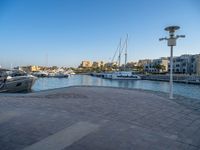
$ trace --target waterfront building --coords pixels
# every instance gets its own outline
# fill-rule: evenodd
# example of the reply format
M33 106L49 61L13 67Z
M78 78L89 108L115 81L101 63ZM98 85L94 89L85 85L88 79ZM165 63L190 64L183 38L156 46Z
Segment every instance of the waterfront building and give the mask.
M196 66L196 74L199 75L200 75L200 54L198 54L197 56L196 54L195 61L196 61L195 66L196 64L195 68Z
M168 66L169 62L168 58L164 57L161 57L163 58L151 60L149 64L149 60L147 64L144 64L144 70L145 72L154 73L161 73L168 72Z
M31 72L40 71L40 67L38 66L31 66L30 69L31 67Z
M197 55L182 55L178 57L174 57L173 61L174 63L173 68L173 72L179 74L179 73L182 74L198 74L199 76L200 72L200 54L195 54ZM168 67L170 67L170 64L168 64ZM170 69L169 70L170 72Z
M139 60L137 64L137 66L144 67L144 65L148 64L152 62L152 60L148 59L142 59L144 60Z
M102 61L97 61L99 62L95 61L94 61L92 65L92 67L96 68L101 67L105 66L104 65L104 62Z
M83 68L88 68L92 67L92 63L93 64L91 61L85 60L86 61L82 61L81 65L79 66Z
M200 54L193 55L185 54L186 55L177 56L173 58L173 72L177 74L193 74L200 75ZM169 72L170 70L170 58L163 57L159 59L148 60L150 59L140 60L138 62L138 66L142 66L144 67L144 71L150 73L158 73Z
M109 62L105 64L105 67L110 67L117 66L119 64L116 62Z
M34 72L39 71L42 69L38 66L22 66L14 68L20 70L30 73L28 72Z
M129 62L126 64L126 68L134 68L139 64L136 62Z

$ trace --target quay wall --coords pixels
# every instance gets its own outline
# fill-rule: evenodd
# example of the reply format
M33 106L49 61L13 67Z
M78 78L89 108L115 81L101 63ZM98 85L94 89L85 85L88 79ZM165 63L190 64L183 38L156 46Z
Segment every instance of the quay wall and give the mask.
M193 84L200 84L200 76L196 76L192 75L191 76L189 75L173 75L173 81L176 82L184 83ZM142 80L147 80L162 81L169 81L170 77L170 75L141 75Z
M186 75L174 74L173 77L173 81L176 82L182 83L195 84L200 84L200 76L194 75ZM170 75L147 75L142 74L138 75L140 76L142 80L147 80L160 81L164 81L168 82L170 79ZM104 77L104 73L91 73L90 75L98 77Z
M182 83L195 84L200 84L200 76L192 75L186 75L174 74L173 77L173 81L176 82ZM147 80L160 81L164 81L168 82L170 78L170 75L145 75L141 74L138 76L140 76L142 80ZM98 77L104 77L104 73L94 73L90 74L90 75Z

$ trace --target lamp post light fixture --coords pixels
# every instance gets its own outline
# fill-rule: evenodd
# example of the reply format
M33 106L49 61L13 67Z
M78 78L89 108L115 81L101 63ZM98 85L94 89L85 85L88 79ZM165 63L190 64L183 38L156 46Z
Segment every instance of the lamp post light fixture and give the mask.
M168 26L170 27L166 27L164 30L169 32L169 37L160 38L159 41L167 40L168 44L169 47L170 45L170 85L169 98L172 99L173 99L173 46L176 46L176 40L179 38L185 38L185 35L177 35L175 36L174 34L176 30L180 29L180 27L178 26Z

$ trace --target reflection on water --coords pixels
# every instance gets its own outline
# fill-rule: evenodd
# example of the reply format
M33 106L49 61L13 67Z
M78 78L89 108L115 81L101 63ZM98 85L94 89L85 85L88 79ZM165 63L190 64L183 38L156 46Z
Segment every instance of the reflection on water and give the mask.
M156 81L140 80L112 80L99 78L85 75L76 75L68 78L40 78L38 79L33 87L33 91L39 91L43 90L52 89L63 87L66 87L76 85L86 85L105 86L117 87L128 88L142 89L156 91L168 92L169 90L169 83L167 82ZM200 99L200 85L185 84L179 83L174 83L174 93L180 95L187 97L195 98Z

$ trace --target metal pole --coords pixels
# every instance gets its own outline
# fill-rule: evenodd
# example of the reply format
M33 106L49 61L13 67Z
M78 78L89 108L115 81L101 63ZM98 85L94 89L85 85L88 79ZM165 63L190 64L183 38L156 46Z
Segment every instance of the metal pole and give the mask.
M125 43L125 62L124 69L126 72L127 59L127 48L128 44L127 46L128 42L128 33L127 36Z
M169 94L170 99L173 99L173 46L171 46L171 50L170 63L170 96Z
M122 48L121 44L121 40L120 38L120 43L119 54L118 58L119 60L118 59L119 63L118 61L119 69L120 71L121 59L121 46Z
M171 99L173 99L173 46L176 46L176 40L179 38L183 38L186 36L184 35L178 35L174 36L175 31L181 28L178 26L169 26L165 28L166 29L164 30L169 32L169 38L165 37L166 38L160 38L159 41L166 40L168 41L168 46L172 47L171 48L170 64L170 82L169 97Z

